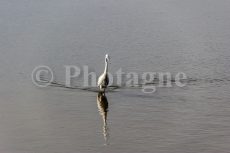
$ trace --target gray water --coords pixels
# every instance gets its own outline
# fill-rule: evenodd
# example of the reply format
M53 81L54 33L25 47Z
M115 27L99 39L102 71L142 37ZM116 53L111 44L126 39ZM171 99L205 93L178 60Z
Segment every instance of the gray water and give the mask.
M53 0L47 1L43 0L0 0L0 80L1 84L0 93L0 153L48 153L121 152L192 153L225 153L230 152L230 106L229 102L230 80L230 0L163 0L159 1L153 0ZM105 53L109 53L111 57L111 64L108 70L113 73L120 68L127 72L135 72L139 74L146 72L169 72L173 74L184 71L190 80L185 87L157 88L157 92L150 94L145 94L138 88L121 88L106 94L108 104L107 121L104 127L103 122L103 113L98 111L97 93L95 92L51 86L44 88L36 87L31 80L31 72L37 65L48 65L55 73L56 82L63 82L65 74L64 65L88 66L98 74L103 71L104 63L103 59Z

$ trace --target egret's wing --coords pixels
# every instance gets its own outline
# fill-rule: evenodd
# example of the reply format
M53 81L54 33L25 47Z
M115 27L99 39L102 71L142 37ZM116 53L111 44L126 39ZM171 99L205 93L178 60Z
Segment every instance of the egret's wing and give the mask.
M104 79L105 83L106 87L109 83L109 78L107 74L105 77L105 81Z
M97 84L98 86L102 85L104 79L104 75L102 74L98 79L98 83Z

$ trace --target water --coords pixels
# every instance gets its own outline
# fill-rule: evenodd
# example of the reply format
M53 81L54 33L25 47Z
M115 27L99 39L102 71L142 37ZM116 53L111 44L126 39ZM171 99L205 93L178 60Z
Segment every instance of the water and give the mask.
M1 86L0 91L0 152L9 153L30 153L97 152L155 152L164 153L175 152L188 153L201 152L206 153L229 152L230 132L230 106L229 102L230 78L230 54L229 50L230 32L230 1L205 0L201 1L164 0L160 1L148 0L141 1L137 0L74 0L26 1L1 0L0 5L0 62L1 66L0 73ZM97 101L98 93L89 91L51 86L44 88L35 87L32 83L30 75L33 69L38 65L46 65L54 69L56 81L64 82L65 70L64 65L89 66L92 71L99 73L103 71L103 57L105 53L110 53L111 59L110 72L114 72L121 68L126 72L136 72L140 75L144 72L170 72L174 74L178 72L184 72L190 79L185 87L158 88L154 94L143 94L139 88L122 88L106 93L108 108L106 124L104 124L103 111Z

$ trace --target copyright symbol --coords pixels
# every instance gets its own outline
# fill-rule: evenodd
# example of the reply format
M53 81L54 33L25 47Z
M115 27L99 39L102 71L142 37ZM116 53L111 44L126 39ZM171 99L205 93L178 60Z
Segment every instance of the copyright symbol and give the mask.
M49 86L51 82L53 82L54 79L53 72L50 67L44 65L40 65L40 66L35 67L32 72L31 75L31 77L33 84L39 87L45 87Z

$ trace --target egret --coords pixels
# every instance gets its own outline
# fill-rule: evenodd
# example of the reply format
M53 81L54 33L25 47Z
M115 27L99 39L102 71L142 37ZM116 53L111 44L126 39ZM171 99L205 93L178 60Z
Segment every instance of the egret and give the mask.
M107 87L109 83L108 70L108 63L110 59L109 55L107 53L105 56L105 67L104 71L100 76L98 79L97 87L98 85L100 88L100 90L103 90L103 88L105 93L105 90Z

